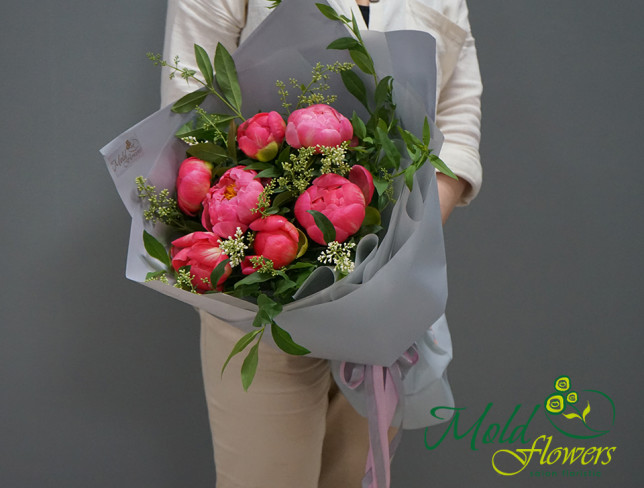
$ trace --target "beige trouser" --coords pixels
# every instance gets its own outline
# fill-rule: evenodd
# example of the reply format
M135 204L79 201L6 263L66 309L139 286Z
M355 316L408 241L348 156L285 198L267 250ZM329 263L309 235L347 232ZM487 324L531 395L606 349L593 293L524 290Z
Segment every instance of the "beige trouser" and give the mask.
M244 393L240 379L240 369L246 351L232 359L222 377L220 373L223 363L234 345L243 334L237 328L201 311L201 347L204 382L213 441L218 488L360 488L369 446L367 420L355 412L332 380L328 361L314 358L291 356L262 343L259 349L259 363L257 373L248 391Z

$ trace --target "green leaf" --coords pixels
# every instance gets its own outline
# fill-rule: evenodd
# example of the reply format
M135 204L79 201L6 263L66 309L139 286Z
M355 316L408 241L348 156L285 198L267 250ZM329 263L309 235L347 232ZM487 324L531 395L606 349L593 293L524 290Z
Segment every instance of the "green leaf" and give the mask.
M237 73L234 61L231 55L221 43L218 42L214 59L215 65L215 78L222 91L223 95L226 99L237 111L241 112L241 106L242 100L241 91L238 80Z
M219 281L224 274L226 269L226 266L230 263L230 259L226 259L218 263L211 273L210 278L211 287L216 288Z
M205 83L212 88L213 74L214 76L213 69L211 62L207 53L202 47L197 44L194 44L194 49L196 61L199 68L204 77Z
M413 177L417 169L415 166L410 166L405 169L404 173L405 183L409 190L412 191L413 185Z
M381 211L385 209L388 205L390 201L390 197L386 194L380 194L378 200L378 207Z
M454 179L458 180L458 178L447 166L439 157L433 154L429 154L429 160L432 165L442 173Z
M260 309L256 314L253 321L252 325L255 327L261 328L262 327L266 324L270 324L272 321L268 315L265 311Z
M315 4L323 15L331 20L341 20L339 16L335 10L331 7L329 5L318 3Z
M297 288L297 283L288 278L283 278L285 279L281 280L275 290L276 295L277 294L282 294L292 289Z
M297 252L296 259L301 257L301 256L305 254L308 249L308 239L306 235L301 229L297 228L296 229L298 232L298 248Z
M205 89L202 88L192 92L184 96L174 103L171 110L176 113L188 113L201 104L205 99L209 92Z
M257 342L250 350L248 354L244 360L241 369L241 374L242 386L246 392L251 385L253 380L256 373L258 362L258 354L259 342Z
M272 206L277 208L281 207L286 203L293 199L294 195L289 191L284 191L286 192L279 193L274 199L272 203Z
M344 37L337 39L329 44L326 49L333 49L340 50L357 48L361 47L360 43L352 37Z
M290 271L292 270L305 269L312 269L317 268L317 264L302 261L298 261L284 268Z
M270 165L272 166L262 171L254 178L269 178L278 177L282 175L282 171L277 167L273 165Z
M371 58L361 46L360 49L350 49L349 52L352 59L358 67L364 72L372 76L375 72L373 62Z
M388 133L379 126L376 129L376 134L377 140L381 145L385 153L387 161L382 162L389 162L389 164L384 166L391 168L392 167L398 168L400 161L400 154L398 150L394 144L389 137Z
M271 334L277 346L284 351L293 355L303 355L308 354L311 352L302 346L294 342L291 336L288 332L277 325L274 322L271 326Z
M161 277L166 274L166 271L162 270L159 271L151 272L146 273L145 281L154 280Z
M193 220L185 220L184 223L185 228L188 233L202 231L206 231L206 230L201 223Z
M374 186L378 194L381 195L386 191L390 184L389 182L381 178L374 177L373 180Z
M258 329L250 332L241 337L234 346L226 360L221 370L222 376L225 369L232 358L237 354L244 350L252 341L258 334L262 332L262 329Z
M194 137L195 139L204 141L207 140L212 140L217 135L213 129L208 128L190 129L184 126L177 131L174 135L178 138Z
M360 32L356 18L352 10L351 22L352 24L352 30L357 39L361 42L362 42L362 38Z
M377 85L374 98L375 98L375 102L378 106L382 105L386 102L392 101L392 90L393 78L390 76L385 76Z
M420 150L424 150L426 153L426 146L412 133L402 128L398 127L398 130L410 154L414 154Z
M183 125L175 132L175 136L179 138L189 137L190 136L203 140L212 140L215 136L215 131L213 128L199 127L195 129L194 121L190 121ZM236 116L217 114L210 114L213 119L217 119L216 125L222 131L230 121L236 119Z
M153 236L144 230L143 233L143 238L144 246L149 255L154 258L158 260L168 267L171 265L171 261L167 251L163 245Z
M279 155L277 159L277 163L282 163L288 161L290 156L290 151L291 147L287 145L282 150Z
M351 120L354 131L354 135L356 135L359 140L363 140L366 136L367 132L366 131L366 127L364 123L361 118L357 115L354 110Z
M257 170L261 171L269 168L273 166L273 164L264 162L262 162L256 161L252 163L245 166L246 169L249 169L257 171Z
M341 71L341 77L343 82L348 91L364 106L370 111L367 97L366 88L363 82L356 73L351 70L346 71Z
M240 280L235 283L234 288L236 289L239 287L267 281L273 278L272 274L255 272L251 274Z
M228 152L222 147L210 142L205 143L201 143L189 146L186 152L190 155L209 162L217 163L228 158Z
M376 234L381 231L383 227L379 225L369 225L367 226L363 226L361 227L358 235L361 236L365 236L369 234Z
M380 225L381 221L381 216L379 211L375 208L371 206L367 206L365 209L365 217L361 225L364 226Z
M281 313L283 307L280 303L276 302L263 293L258 296L257 303L259 309L265 312L271 320Z
M312 215L317 226L323 235L323 240L327 243L334 241L336 237L336 233L335 228L329 219L325 215L318 211L313 210L306 211Z
M227 141L227 153L231 160L235 163L237 162L237 147L236 142L237 126L234 120L231 120L228 128Z
M429 123L427 117L425 117L423 127L423 142L425 146L428 146L431 138L430 129Z

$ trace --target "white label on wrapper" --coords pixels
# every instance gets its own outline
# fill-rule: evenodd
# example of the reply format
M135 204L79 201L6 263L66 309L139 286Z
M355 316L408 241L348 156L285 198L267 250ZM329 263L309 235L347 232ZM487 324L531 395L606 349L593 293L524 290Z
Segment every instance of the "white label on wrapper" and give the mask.
M124 142L107 157L108 165L111 171L117 176L121 175L143 155L143 150L138 138L132 130L122 135Z

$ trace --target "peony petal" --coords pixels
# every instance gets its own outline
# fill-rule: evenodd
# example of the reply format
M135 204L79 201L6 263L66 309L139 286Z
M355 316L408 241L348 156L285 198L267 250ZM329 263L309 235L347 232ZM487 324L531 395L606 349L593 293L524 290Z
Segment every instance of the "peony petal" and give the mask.
M359 187L363 194L367 205L371 202L375 188L373 182L373 176L367 169L360 165L353 165L349 174L349 181Z

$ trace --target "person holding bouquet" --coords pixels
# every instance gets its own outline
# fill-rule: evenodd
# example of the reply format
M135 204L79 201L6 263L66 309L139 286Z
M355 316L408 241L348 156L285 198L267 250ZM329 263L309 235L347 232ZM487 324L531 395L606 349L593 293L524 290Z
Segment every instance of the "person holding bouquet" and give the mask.
M214 448L218 487L307 488L360 487L369 444L367 421L357 413L334 383L327 360L303 356L291 356L261 342L260 347L261 364L249 390L245 392L235 374L219 374L232 348L243 334L240 330L201 310L201 351L203 375ZM470 29L465 0L328 0L329 5L339 13L350 17L354 13L360 28L380 31L401 30L418 30L430 33L437 40L437 93L436 124L445 137L440 157L457 176L458 180L437 173L441 215L443 224L455 207L468 204L478 193L481 183L481 168L478 150L480 134L480 98L482 89L474 41ZM164 53L165 59L180 58L182 65L197 70L194 64L193 45L198 44L213 53L218 42L232 53L269 14L279 15L279 10L272 10L273 2L266 0L168 0ZM179 77L169 79L164 72L162 84L162 105L167 105L197 88ZM242 358L238 355L231 359L228 369L239 370ZM212 229L218 222L205 222ZM222 193L229 187L222 185Z

